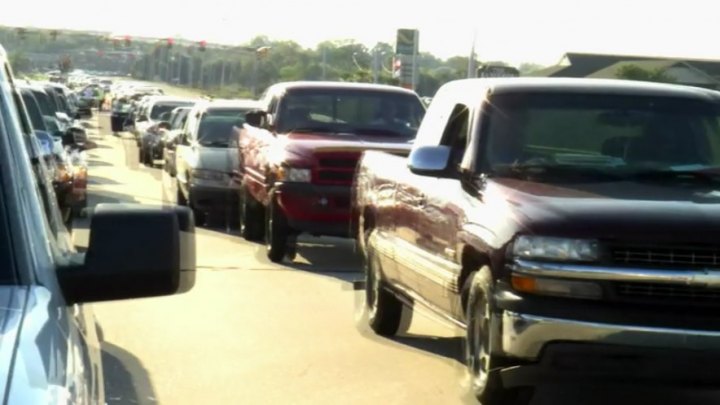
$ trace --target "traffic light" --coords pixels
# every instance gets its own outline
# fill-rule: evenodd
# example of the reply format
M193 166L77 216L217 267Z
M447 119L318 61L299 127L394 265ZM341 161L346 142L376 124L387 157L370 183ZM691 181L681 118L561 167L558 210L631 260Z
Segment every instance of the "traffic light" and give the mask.
M198 42L199 51L203 52L206 51L207 43L207 41L203 40Z
M173 38L167 38L166 43L167 48L172 48L174 44L174 42Z

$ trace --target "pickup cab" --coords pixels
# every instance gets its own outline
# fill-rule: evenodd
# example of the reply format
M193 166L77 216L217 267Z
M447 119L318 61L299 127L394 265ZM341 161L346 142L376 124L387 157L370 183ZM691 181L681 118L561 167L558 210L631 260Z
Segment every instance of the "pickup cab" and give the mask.
M682 86L613 80L515 78L511 79L471 79L446 83L433 98L408 158L380 152L366 152L359 163L353 190L358 242L365 258L366 304L369 325L378 335L396 335L403 309L420 304L466 331L464 354L475 395L486 405L498 403L533 390L518 374L535 381L591 376L594 380L609 378L671 383L717 383L720 346L720 92Z
M363 150L385 150L406 156L426 109L417 93L393 86L335 82L291 82L272 85L261 99L260 108L247 114L245 126L239 131L238 146L238 165L235 176L239 186L239 213L241 234L248 240L266 240L268 258L275 262L294 257L296 236L301 233L346 237L350 236L350 192L356 166Z

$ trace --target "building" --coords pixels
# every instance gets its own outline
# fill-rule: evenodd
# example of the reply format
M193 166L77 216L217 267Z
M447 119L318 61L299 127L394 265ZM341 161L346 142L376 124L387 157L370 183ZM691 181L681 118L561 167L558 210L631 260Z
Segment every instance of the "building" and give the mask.
M527 76L537 77L616 78L619 71L625 66L634 65L644 69L654 71L659 70L671 77L679 84L720 90L720 60L709 60L643 56L598 54L582 53L566 53L558 64L532 73Z

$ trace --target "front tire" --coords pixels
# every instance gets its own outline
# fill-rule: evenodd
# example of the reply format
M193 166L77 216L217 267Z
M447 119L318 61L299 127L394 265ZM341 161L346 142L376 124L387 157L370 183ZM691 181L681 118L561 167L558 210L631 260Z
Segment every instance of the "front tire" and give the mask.
M365 262L365 288L366 296L365 303L369 327L377 334L383 336L394 336L397 332L400 326L402 316L403 304L396 296L386 290L382 278L382 272L379 259L372 249L368 249L368 253Z
M471 380L471 388L474 395L483 405L492 405L527 404L532 396L532 390L525 387L505 388L497 369L504 365L503 358L493 354L492 320L493 308L491 297L492 274L489 267L485 266L479 271L471 275L467 282L469 294L466 303L466 314L467 324L465 348L465 358L467 367Z
M281 262L287 253L289 228L287 224L287 220L282 212L279 208L275 199L272 199L267 209L265 234L266 238L267 254L268 258L273 262L277 263Z

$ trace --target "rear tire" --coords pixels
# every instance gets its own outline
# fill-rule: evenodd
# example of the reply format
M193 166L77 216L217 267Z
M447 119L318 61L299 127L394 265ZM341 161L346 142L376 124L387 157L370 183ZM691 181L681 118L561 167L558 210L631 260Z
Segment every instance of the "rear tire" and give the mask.
M176 204L182 206L187 206L188 202L183 193L179 181L176 181Z
M385 284L382 279L382 271L379 259L372 249L369 248L365 262L365 286L366 296L365 303L369 326L377 334L383 336L394 336L397 332L400 326L402 316L403 304L397 297L385 289Z
M262 241L264 236L264 223L265 217L261 206L255 202L251 201L252 197L248 193L244 186L239 192L238 213L240 232L242 237L249 241Z
M286 252L285 257L288 261L293 262L297 256L297 237L295 236L293 237L289 237L288 239Z
M288 234L290 230L287 224L287 220L282 212L279 208L274 197L267 208L266 219L265 237L268 257L271 261L277 263L281 262L286 255L288 244Z

